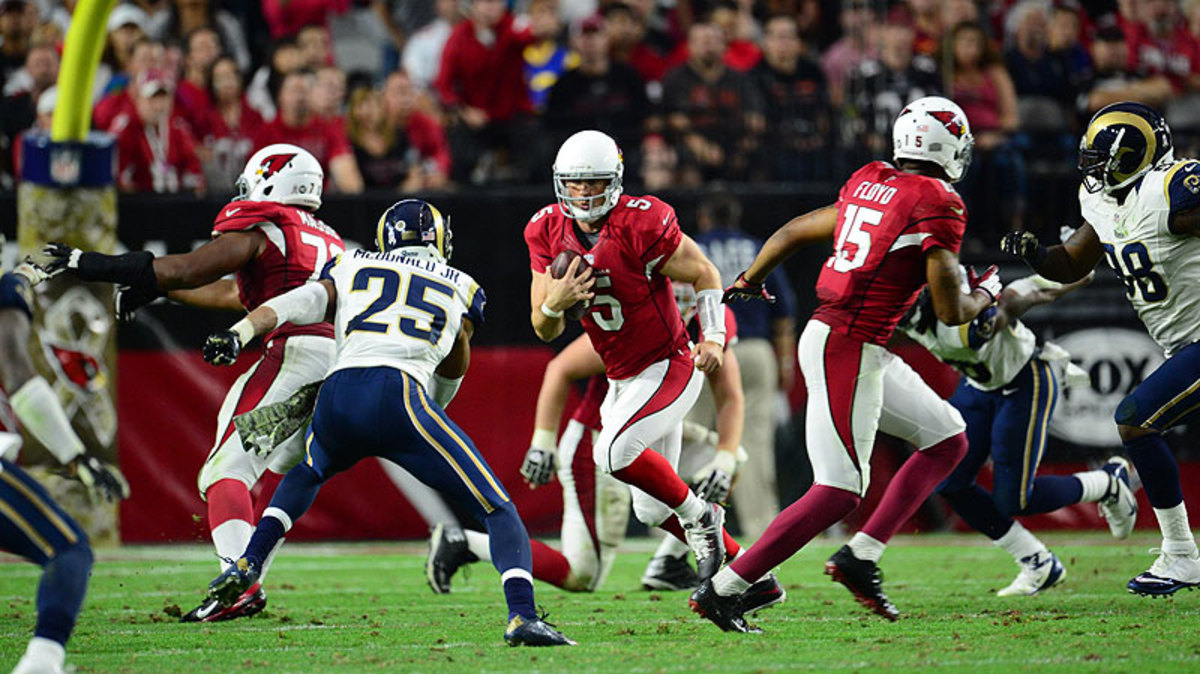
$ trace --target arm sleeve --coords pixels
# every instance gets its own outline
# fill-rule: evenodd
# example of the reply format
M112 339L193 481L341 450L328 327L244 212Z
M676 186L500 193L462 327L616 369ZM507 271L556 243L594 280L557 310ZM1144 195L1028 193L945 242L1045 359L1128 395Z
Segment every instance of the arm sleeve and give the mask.
M269 300L262 305L272 308L277 316L277 326L287 322L296 325L305 325L323 322L325 318L329 297L328 293L323 285L317 282L309 282L304 285Z
M658 272L679 247L683 236L675 211L671 206L653 197L641 197L651 202L651 206L646 212L645 218L638 218L639 225L635 234L635 245L641 261L647 264L647 271Z

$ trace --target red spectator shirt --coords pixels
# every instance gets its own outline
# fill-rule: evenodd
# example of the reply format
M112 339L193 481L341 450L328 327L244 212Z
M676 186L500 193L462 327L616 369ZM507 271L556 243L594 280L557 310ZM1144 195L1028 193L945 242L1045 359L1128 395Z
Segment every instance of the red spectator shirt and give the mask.
M335 231L306 210L274 202L230 201L215 218L212 233L214 238L225 233L257 229L267 237L264 251L236 273L240 300L248 312L271 299L317 278L328 261L345 251L345 244ZM333 338L333 326L327 322L303 326L285 324L266 337L290 335L317 335Z
M328 26L328 14L333 13L342 13L348 10L352 4L351 0L262 0L262 12L270 31L272 39L294 35L308 25Z
M210 111L206 125L207 134L201 138L210 155L205 164L209 171L209 181L219 179L213 176L221 176L225 179L235 179L240 173L246 161L256 148L255 141L260 135L265 123L260 114L249 105L243 96L240 106L240 114L237 128L230 127L218 108L214 106Z
M676 303L670 279L661 273L662 267L675 252L683 238L674 209L656 197L623 195L607 217L595 246L590 246L577 232L574 220L564 215L558 204L546 206L531 218L524 232L533 271L542 274L560 252L569 249L581 254L592 265L596 278L592 307L580 322L604 363L607 376L614 381L633 377L655 362L670 358L682 358L691 362L687 335Z
M285 124L281 116L277 116L275 120L262 126L256 138L255 145L260 148L273 143L288 143L297 145L309 151L323 167L327 167L330 161L340 156L353 153L341 122L314 117L304 126L292 127Z
M529 30L514 31L512 15L507 15L494 27L495 41L487 47L477 39L474 25L470 20L463 20L454 27L443 49L441 66L434 84L443 104L448 107L464 105L483 109L492 121L505 121L521 113L532 112L532 107L524 77L523 49L534 41Z
M195 150L195 143L187 124L182 118L172 114L165 125L158 130L147 129L136 114L123 112L114 119L109 131L114 134L118 158L117 186L121 191L172 193L202 189L204 185L202 167Z
M638 74L644 82L660 82L672 64L658 52L644 43L638 43L633 49L627 62Z
M203 140L210 134L211 115L216 111L207 91L188 80L182 80L178 85L175 95L175 102L174 111L187 121L196 139Z
M816 287L819 305L812 317L829 325L836 332L862 341L884 346L926 282L925 254L932 248L939 247L958 253L966 222L966 212L962 200L949 184L937 179L903 172L882 161L867 164L850 177L839 194L834 252L821 270Z
M451 155L445 133L440 124L433 117L417 110L411 116L407 125L407 135L410 144L418 150L422 161L432 161L443 174L449 175L451 166Z
M1192 36L1184 23L1177 26L1167 38L1161 40L1153 36L1149 29L1142 23L1130 23L1127 35L1127 44L1130 70L1153 76L1162 75L1167 77L1178 92L1186 88L1189 77L1195 74L1200 74L1200 43Z
M117 117L123 113L136 117L136 109L132 100L125 89L121 90L104 96L94 107L92 121L93 128L101 130L110 130L113 123Z

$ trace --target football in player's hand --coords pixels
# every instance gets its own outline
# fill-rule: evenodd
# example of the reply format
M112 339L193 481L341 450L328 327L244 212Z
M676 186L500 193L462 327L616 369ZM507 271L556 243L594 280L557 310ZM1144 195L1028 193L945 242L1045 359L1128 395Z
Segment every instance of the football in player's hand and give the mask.
M566 248L556 256L550 267L550 273L553 278L560 279L566 275L573 260L579 257L580 261L576 273L579 273L591 265L577 252ZM564 311L565 316L572 320L579 320L585 315L591 303L586 300L581 300Z

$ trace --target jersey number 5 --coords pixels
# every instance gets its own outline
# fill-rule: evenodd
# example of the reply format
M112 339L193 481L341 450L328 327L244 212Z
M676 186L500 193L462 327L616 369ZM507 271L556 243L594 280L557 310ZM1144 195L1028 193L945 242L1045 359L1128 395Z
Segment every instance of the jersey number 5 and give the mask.
M869 254L871 246L871 234L862 228L867 225L878 226L883 218L882 211L847 203L844 213L844 217L834 252L826 265L838 272L849 272L864 265ZM854 249L848 249L852 245Z
M430 291L453 298L454 294L453 288L426 277L411 275L404 303L409 307L428 315L428 327L422 327L413 317L401 316L398 322L400 333L435 345L439 341L448 316L443 307L429 301L428 295ZM399 273L391 269L367 267L357 271L352 283L351 292L368 290L373 280L379 279L382 283L379 296L364 310L347 322L346 334L356 331L386 333L390 330L391 324L369 320L373 316L394 304L399 296L402 279Z
M1136 241L1123 246L1119 258L1113 245L1105 243L1103 245L1108 262L1125 284L1127 296L1132 299L1139 291L1144 302L1160 302L1168 297L1168 287L1162 276L1153 270L1154 265L1144 243Z

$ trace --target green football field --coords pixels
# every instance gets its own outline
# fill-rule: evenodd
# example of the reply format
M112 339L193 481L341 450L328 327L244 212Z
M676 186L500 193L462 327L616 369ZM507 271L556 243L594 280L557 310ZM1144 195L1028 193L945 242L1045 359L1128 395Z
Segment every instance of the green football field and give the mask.
M1119 544L1102 534L1051 534L1043 537L1069 568L1066 583L1038 597L1001 599L993 596L1017 571L1006 555L974 535L928 535L897 538L884 558L885 585L903 617L891 624L861 609L845 590L822 574L823 560L836 549L832 541L820 540L779 569L789 600L752 620L766 631L760 635L726 635L688 611L685 594L641 591L638 580L652 543L632 540L602 592L593 595L569 594L539 583L538 600L553 622L580 644L570 649L513 649L503 645L504 608L496 572L486 565L473 564L449 596L434 596L424 582L422 544L288 545L268 579L269 609L253 619L205 625L179 624L175 616L195 605L217 568L208 549L197 546L134 547L99 552L84 612L68 649L68 662L82 672L142 672L505 671L836 671L959 669L966 671L1200 671L1200 593L1182 592L1175 598L1154 600L1126 594L1124 582L1150 564L1157 537L1147 531ZM35 619L34 597L39 569L5 557L0 572L0 671L7 671L21 655Z

